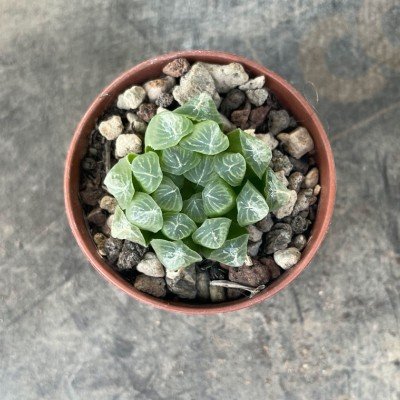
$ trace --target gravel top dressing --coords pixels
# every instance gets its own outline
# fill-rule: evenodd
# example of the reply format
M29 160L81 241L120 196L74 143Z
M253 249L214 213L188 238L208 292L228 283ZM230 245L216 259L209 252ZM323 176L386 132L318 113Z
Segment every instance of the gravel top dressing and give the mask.
M221 65L198 62L191 65L185 58L178 58L164 66L162 77L129 88L119 95L116 102L101 118L91 136L87 153L81 164L80 196L89 228L100 255L105 258L110 266L137 289L156 297L202 304L224 302L245 296L251 297L263 290L284 271L296 265L307 242L315 219L319 192L319 171L313 158L314 144L310 134L281 106L265 84L265 76L250 77L240 63Z

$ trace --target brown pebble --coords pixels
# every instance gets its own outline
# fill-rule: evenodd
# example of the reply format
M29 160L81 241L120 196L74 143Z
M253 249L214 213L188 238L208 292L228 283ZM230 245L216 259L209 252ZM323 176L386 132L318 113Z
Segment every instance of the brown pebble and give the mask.
M107 239L105 235L101 233L96 233L93 237L93 239L97 247L98 251L100 255L104 256L106 255L105 248L105 243L106 239Z
M242 129L246 129L248 125L248 121L250 113L250 109L244 109L240 110L232 111L231 118L232 123Z
M260 106L251 110L249 118L249 124L250 128L254 128L255 129L264 123L265 120L270 110L270 106Z
M102 189L98 188L87 187L86 189L80 192L80 195L83 203L92 206L96 206L101 197L103 196L104 192Z
M229 280L234 282L253 287L268 283L270 276L269 269L264 265L256 259L253 259L253 266L244 266L237 268L229 267Z
M190 67L190 65L187 59L183 58L178 58L165 65L162 71L165 74L176 78L180 77L184 74L189 71Z
M98 226L102 226L106 221L106 216L103 212L101 208L98 207L91 210L87 216L87 218L88 222L94 225Z
M142 292L149 294L156 297L164 297L166 294L166 284L164 278L160 278L152 277L142 274L137 276L136 281L135 279L134 287Z
M152 103L144 103L142 104L141 104L138 111L137 112L137 116L139 117L146 122L149 122L154 115L156 114L157 110L157 105Z

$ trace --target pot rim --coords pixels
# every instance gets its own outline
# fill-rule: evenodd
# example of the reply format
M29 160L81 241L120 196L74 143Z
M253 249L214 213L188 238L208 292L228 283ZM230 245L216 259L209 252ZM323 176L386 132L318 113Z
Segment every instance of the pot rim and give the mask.
M67 153L64 176L64 192L66 213L71 230L79 246L92 265L103 277L133 298L160 309L175 312L200 315L234 311L249 307L272 297L291 283L310 263L326 236L333 214L336 190L336 178L333 154L327 135L313 108L301 94L283 78L260 64L238 55L225 52L205 50L189 50L172 52L149 59L138 64L120 75L104 89L93 101L77 126ZM157 66L161 69L167 63L178 57L188 58L191 62L201 61L225 64L231 62L241 63L246 69L266 76L266 85L275 94L274 86L286 93L287 97L276 97L290 110L290 105L294 105L300 109L302 117L301 121L313 127L312 134L315 142L317 137L321 144L323 151L315 154L324 158L324 167L327 180L322 186L316 218L312 231L300 260L295 266L283 273L280 277L264 290L252 298L246 298L222 303L208 304L193 304L181 302L169 301L153 297L136 289L108 266L105 260L98 253L88 230L84 225L82 206L77 202L79 189L73 185L72 167L77 163L79 167L78 145L89 126L93 127L97 118L101 115L106 103L110 105L110 92L121 93L121 87L129 87L129 80L141 71Z

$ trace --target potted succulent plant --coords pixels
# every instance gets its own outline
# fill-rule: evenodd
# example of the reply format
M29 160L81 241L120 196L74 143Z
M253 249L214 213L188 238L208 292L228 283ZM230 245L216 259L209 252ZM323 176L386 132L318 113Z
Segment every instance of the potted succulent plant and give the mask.
M143 63L118 78L96 99L77 128L68 155L65 173L65 194L67 213L74 235L91 262L104 276L132 296L161 308L192 313L208 313L233 310L248 306L269 297L287 285L307 266L323 239L332 215L335 191L335 177L332 153L325 133L313 110L301 96L281 78L251 61L231 54L202 51L190 51L165 55Z

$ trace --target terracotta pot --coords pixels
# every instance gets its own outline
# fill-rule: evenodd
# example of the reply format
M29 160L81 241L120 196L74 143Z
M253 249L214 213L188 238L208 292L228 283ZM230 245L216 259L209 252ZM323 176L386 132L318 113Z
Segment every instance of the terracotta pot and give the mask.
M290 284L309 264L315 255L323 240L329 227L333 212L336 188L335 169L332 151L325 131L313 108L309 104L291 85L278 75L259 64L231 53L197 50L170 53L143 62L124 73L103 90L93 102L78 125L73 137L66 159L64 184L66 213L73 233L80 247L95 269L107 279L132 297L143 302L165 310L193 314L211 314L238 310L258 303L271 297ZM223 64L239 61L252 76L265 75L266 85L277 97L280 103L304 126L308 129L314 140L316 152L316 161L320 171L320 183L322 187L316 219L307 245L303 251L301 259L296 266L284 273L264 291L250 299L246 298L224 303L208 305L195 305L158 299L137 290L112 270L98 253L95 245L85 224L83 212L78 196L80 172L80 162L86 153L89 137L97 119L115 100L120 93L134 84L141 84L148 80L156 78L162 73L163 66L177 57L185 57L191 62L199 61Z

